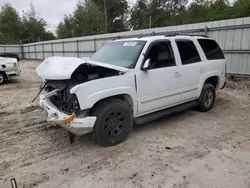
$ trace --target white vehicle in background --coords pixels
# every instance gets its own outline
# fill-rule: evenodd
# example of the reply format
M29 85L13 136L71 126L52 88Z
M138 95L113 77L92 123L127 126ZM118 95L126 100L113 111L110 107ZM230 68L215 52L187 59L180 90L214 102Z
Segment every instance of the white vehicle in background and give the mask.
M192 107L197 106L200 111L205 112L211 110L215 101L217 89L222 89L225 85L226 66L224 55L215 40L202 36L171 34L173 35L144 37L116 40L112 41L104 46L89 59L85 59L64 57L54 57L46 59L37 69L39 76L46 80L45 90L49 93L40 97L40 106L44 109L47 121L53 123L60 125L75 135L82 135L91 132L100 144L106 146L112 146L120 143L128 136L132 128L133 124L142 124L171 113L181 111Z
M20 67L18 62L17 59L13 58L10 58L0 57L0 85L2 84L6 81L17 77L20 76L21 70L20 72Z

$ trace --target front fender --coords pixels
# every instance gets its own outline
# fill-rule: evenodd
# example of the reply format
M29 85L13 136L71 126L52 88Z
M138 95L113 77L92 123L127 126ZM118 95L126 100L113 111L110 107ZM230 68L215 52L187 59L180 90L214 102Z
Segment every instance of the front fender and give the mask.
M80 107L83 110L87 109L91 109L97 102L103 99L119 95L129 95L133 102L133 110L135 114L137 111L136 92L135 88L134 77L130 74L125 74L123 75L110 77L91 81L78 85L73 88L72 88L70 92L76 94L77 96Z
M92 94L88 96L85 102L84 101L83 109L87 109L91 108L99 101L106 98L119 95L124 95L124 94L128 95L132 98L133 102L133 106L136 106L136 104L133 96L135 96L135 93L134 93L132 88L126 87L121 87L119 88L114 88L97 92Z

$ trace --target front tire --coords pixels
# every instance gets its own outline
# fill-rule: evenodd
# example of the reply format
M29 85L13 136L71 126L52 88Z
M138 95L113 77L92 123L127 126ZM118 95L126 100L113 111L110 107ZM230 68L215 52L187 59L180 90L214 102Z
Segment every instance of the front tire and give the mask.
M0 72L0 85L4 84L5 80L5 75L4 74Z
M133 114L130 105L123 101L118 99L112 99L105 101L101 102L95 106L91 113L91 115L96 116L97 118L94 128L93 135L94 133L94 137L99 144L105 146L113 146L118 144L124 141L127 137L131 131L133 124Z
M198 101L199 107L198 105L198 110L202 112L206 112L212 109L213 108L216 96L215 87L211 84L205 83L202 90L199 98Z

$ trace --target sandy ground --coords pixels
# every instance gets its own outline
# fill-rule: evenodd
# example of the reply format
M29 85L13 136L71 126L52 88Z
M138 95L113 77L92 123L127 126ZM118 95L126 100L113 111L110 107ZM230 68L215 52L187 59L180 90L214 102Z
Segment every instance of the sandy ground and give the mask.
M36 187L43 188L68 187L72 188L107 187L113 188L124 187L181 188L250 188L250 100L248 86L241 90L234 86L234 90L227 88L219 92L214 109L207 113L201 113L191 110L141 126L135 126L127 141L117 146L108 148L101 147L93 142L88 136L80 137L71 145L69 141L67 132L63 129L56 126L47 125L43 118L43 113L37 106L38 100L32 106L31 101L38 91L41 83L34 70L38 63L34 61L21 61L22 76L19 80L0 86L0 187L9 188L11 178L15 177L19 188L31 188ZM241 85L249 84L249 81Z

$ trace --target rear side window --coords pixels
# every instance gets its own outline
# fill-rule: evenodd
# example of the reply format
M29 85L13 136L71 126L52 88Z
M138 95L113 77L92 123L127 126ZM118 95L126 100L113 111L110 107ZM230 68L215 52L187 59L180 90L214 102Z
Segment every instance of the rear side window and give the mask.
M184 40L182 41L176 41L177 46L181 57L182 63L183 65L199 62L201 61L201 59L197 50L193 42L192 41Z
M198 41L203 50L205 54L207 59L210 60L221 59L225 59L224 55L223 55L222 51L218 45L214 40L202 39L198 39Z

